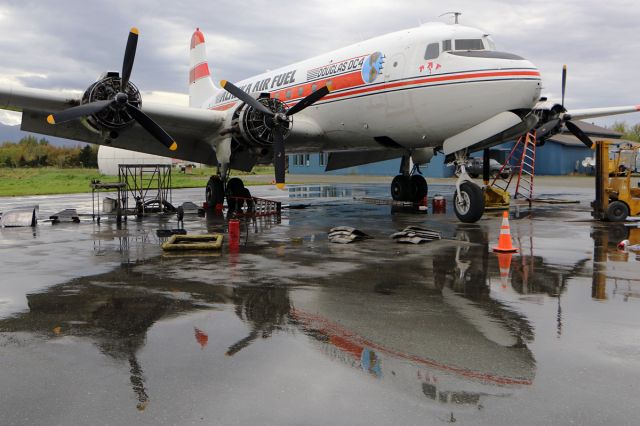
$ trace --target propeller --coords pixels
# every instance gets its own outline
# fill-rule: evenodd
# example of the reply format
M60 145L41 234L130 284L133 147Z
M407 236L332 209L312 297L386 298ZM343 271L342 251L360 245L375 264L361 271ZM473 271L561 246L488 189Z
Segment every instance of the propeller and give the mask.
M233 84L223 79L220 83L221 87L234 96L254 109L272 118L272 120L267 120L273 136L273 142L275 178L276 186L280 189L284 189L285 179L285 156L284 131L289 125L291 116L300 112L313 104L329 93L331 91L326 85L308 95L283 113L279 112L277 113L268 108L256 99Z
M559 131L561 125L564 124L567 129L587 147L592 148L593 142L586 133L583 132L576 124L571 121L572 116L565 111L567 111L564 106L566 89L567 75L567 66L564 64L562 72L562 84L561 91L562 95L560 108L558 113L553 115L551 119L545 122L535 130L538 140L543 140Z
M108 108L115 110L126 110L130 115L136 121L157 140L170 150L174 152L177 148L177 144L170 135L148 116L134 105L129 102L129 97L126 92L133 67L137 45L139 32L137 28L133 27L130 31L126 45L121 74L120 91L114 95L112 99L94 101L51 114L47 118L47 122L52 125L99 113Z

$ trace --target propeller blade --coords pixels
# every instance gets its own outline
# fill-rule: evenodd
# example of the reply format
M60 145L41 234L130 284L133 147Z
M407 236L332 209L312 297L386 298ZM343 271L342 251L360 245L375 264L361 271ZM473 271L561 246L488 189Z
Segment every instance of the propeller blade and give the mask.
M545 123L536 130L536 138L541 140L547 138L558 126L562 119L556 118L557 119L550 120Z
M291 108L286 111L286 115L289 116L293 115L303 110L316 102L329 93L330 93L330 89L326 86L322 87L301 100L297 103Z
M51 114L47 117L47 122L50 124L55 124L68 121L99 112L114 102L113 100L103 100L89 103L66 109L57 113Z
M561 105L564 109L565 94L566 86L567 70L567 66L565 65L563 65L562 78L562 96Z
M273 112L261 103L251 96L233 84L225 80L221 80L220 83L221 87L234 96L243 102L247 104L253 108L265 114L270 116L274 116Z
M274 160L275 176L276 186L280 189L284 189L285 179L285 153L284 138L281 130L279 126L276 126L273 130L274 141L273 145L274 153Z
M139 31L136 27L132 27L129 34L125 51L123 63L121 76L122 82L121 87L121 91L124 92L126 88L131 75L132 69L134 62L138 38Z
M565 125L570 132L575 136L589 148L592 148L593 144L593 142L577 125L570 121L565 121Z
M168 148L169 150L174 151L177 149L177 144L170 135L147 115L139 109L128 103L126 105L127 110L140 125L145 129L156 139Z

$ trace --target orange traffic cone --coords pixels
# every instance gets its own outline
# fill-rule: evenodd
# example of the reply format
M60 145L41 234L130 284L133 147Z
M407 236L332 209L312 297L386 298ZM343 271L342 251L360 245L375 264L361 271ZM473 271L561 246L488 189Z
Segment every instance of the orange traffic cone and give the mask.
M493 247L493 251L496 252L510 253L517 252L517 248L513 247L510 233L510 229L508 221L508 210L503 213L503 218L500 233L498 245L497 247Z
M204 332L198 328L194 328L196 341L200 344L201 348L203 349L207 346L208 342L208 335Z
M507 288L510 269L511 260L513 255L510 253L497 253L500 273L501 286L503 290Z

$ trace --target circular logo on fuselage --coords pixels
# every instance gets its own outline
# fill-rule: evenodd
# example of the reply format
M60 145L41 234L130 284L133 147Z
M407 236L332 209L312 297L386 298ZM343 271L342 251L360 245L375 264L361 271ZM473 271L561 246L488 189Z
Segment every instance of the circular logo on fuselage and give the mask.
M384 60L384 55L380 52L375 52L368 56L363 63L361 72L363 81L367 83L373 83L382 72Z

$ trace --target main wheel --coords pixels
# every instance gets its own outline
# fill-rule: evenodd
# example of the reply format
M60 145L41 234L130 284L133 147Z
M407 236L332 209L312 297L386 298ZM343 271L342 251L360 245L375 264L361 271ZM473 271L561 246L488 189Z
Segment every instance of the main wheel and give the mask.
M237 209L241 208L242 204L241 200L237 200L236 197L243 197L245 187L244 186L243 181L239 178L235 177L228 180L226 187L226 191L227 203L229 211L234 211Z
M463 182L460 186L460 195L456 192L454 196L454 211L459 220L466 223L473 223L479 220L482 216L484 212L484 198L482 190L478 185L470 182Z
M420 201L427 195L428 189L427 183L425 179L422 175L417 175L417 174L410 177L411 188L412 192L411 201L418 202Z
M391 193L393 200L400 201L409 201L411 196L411 181L409 176L402 175L398 175L392 180L391 187Z
M242 196L244 199L242 204L246 203L247 209L247 213L251 213L254 212L255 208L254 201L248 188L244 187L243 190Z
M209 180L206 187L205 194L205 198L206 202L211 210L217 206L215 205L223 204L224 200L224 188L222 180L219 176L212 176Z
M629 214L629 210L628 206L624 203L620 201L616 200L609 203L606 213L607 219L610 221L620 222L625 220Z

